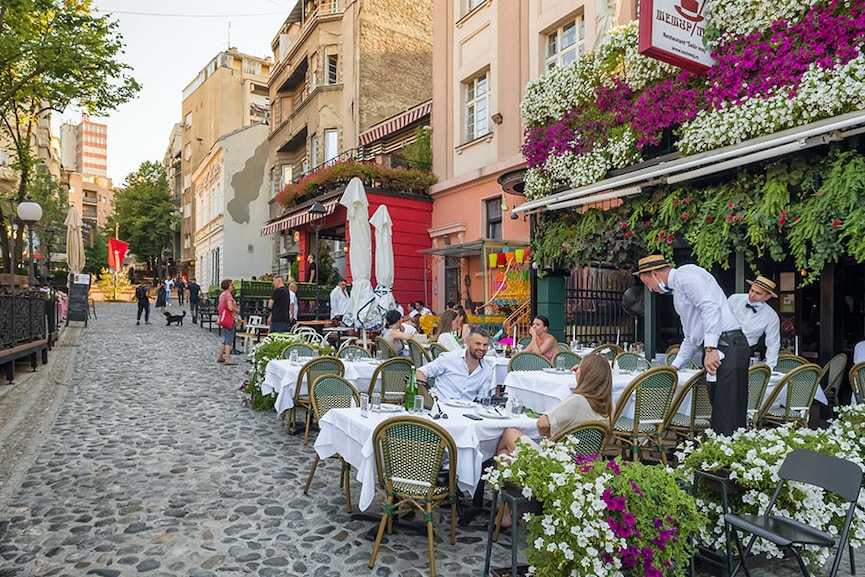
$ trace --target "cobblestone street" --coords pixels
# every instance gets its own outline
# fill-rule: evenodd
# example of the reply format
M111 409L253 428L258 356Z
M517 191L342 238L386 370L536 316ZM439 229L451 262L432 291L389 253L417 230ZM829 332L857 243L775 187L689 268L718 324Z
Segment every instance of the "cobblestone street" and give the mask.
M14 437L8 427L17 410L8 410L22 386L40 393L34 402L46 411L58 394L58 410L47 426L27 434L35 455L20 455L16 471L7 471L0 487L0 577L99 575L109 577L132 575L175 576L257 575L268 577L361 575L404 576L429 575L425 536L404 529L387 538L374 569L367 569L375 522L349 516L338 483L338 463L326 460L319 468L309 497L301 493L314 455L313 440L305 447L300 436L286 435L284 423L273 413L257 413L241 405L238 389L250 364L240 355L236 367L215 363L218 336L192 324L188 313L183 327L166 327L157 313L151 325L135 325L135 307L130 304L100 304L88 327L66 329L49 365L19 378L0 398L7 421L0 423L0 443L7 444ZM448 544L446 513L439 513L436 522L436 558L438 573L444 576L480 576L486 533L480 516L468 527L458 527L456 546ZM35 384L64 375L63 357L72 363L67 383L39 390ZM754 571L754 575L796 575L795 562ZM493 566L509 564L508 536L494 547ZM850 574L846 556L840 574ZM380 496L368 511L378 511ZM862 553L857 555L860 567L865 566Z

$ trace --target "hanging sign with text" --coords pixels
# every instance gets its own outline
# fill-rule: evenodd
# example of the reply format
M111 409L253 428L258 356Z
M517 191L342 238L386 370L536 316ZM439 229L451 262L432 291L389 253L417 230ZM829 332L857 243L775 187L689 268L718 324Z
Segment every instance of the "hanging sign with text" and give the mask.
M705 33L706 17L708 0L640 0L639 45L639 53L657 59L693 72L703 72L714 64L709 48L704 44L703 37Z

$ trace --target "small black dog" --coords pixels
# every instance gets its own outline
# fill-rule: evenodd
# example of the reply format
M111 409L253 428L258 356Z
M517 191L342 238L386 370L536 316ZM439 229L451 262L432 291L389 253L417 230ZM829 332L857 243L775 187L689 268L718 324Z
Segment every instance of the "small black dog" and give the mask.
M165 325L170 327L171 323L175 323L179 326L183 326L183 319L186 315L186 311L184 310L181 315L172 315L170 312L166 311L163 313L167 321Z

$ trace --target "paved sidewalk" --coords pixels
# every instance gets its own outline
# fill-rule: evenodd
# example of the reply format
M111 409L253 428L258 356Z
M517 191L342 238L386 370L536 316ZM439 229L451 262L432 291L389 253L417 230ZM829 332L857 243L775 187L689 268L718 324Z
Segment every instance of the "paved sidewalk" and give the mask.
M99 575L105 577L135 575L208 577L242 575L269 577L364 575L414 577L428 574L425 536L405 530L386 538L374 569L367 569L375 523L353 519L345 511L336 461L321 463L309 496L301 493L315 452L299 436L287 436L283 422L273 413L257 413L241 405L237 390L249 365L241 355L235 367L215 363L218 336L187 321L182 327L166 327L157 313L153 324L136 326L134 304L99 304L97 318L86 327L66 330L51 364L21 378L0 397L0 416L15 414L8 406L15 401L34 413L31 423L42 419L46 425L27 429L24 422L17 423L28 439L19 441L17 468L0 479L0 577ZM479 517L469 527L458 527L456 546L449 545L447 515L440 513L436 523L436 563L441 576L481 576L486 532ZM756 576L797 574L794 562L753 571ZM493 566L509 565L508 537L494 548ZM0 423L0 444L7 445L15 439L10 423ZM865 566L861 552L856 556L860 567ZM849 574L847 558L840 574ZM379 496L369 512L379 508ZM31 389L37 397L24 398Z

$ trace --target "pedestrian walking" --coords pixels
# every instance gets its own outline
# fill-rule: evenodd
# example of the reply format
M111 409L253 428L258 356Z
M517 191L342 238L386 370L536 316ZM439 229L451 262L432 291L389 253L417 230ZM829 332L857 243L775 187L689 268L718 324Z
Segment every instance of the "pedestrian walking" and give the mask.
M164 309L166 305L165 288L160 282L160 286L157 290L157 296L155 306L158 309Z
M224 279L220 285L223 291L219 297L218 306L221 319L223 309L227 310L231 317L230 327L221 325L223 333L223 340L218 353L217 362L229 365L237 365L236 361L232 360L231 353L233 349L235 334L235 328L234 321L235 315L239 314L240 310L232 294L234 286L232 279Z
M174 282L170 276L167 276L164 282L165 292L165 306L171 306L171 301L172 293L174 286Z
M201 299L201 288L196 281L195 277L191 277L187 286L189 301L190 311L192 318L192 322L197 324L200 309Z
M184 296L185 298L185 279L180 278L175 281L175 286L177 294L178 303L182 307L185 303Z
M150 324L150 310L149 283L145 282L138 286L135 291L135 296L138 304L136 325L140 325L141 317L143 311L145 318L145 324Z

